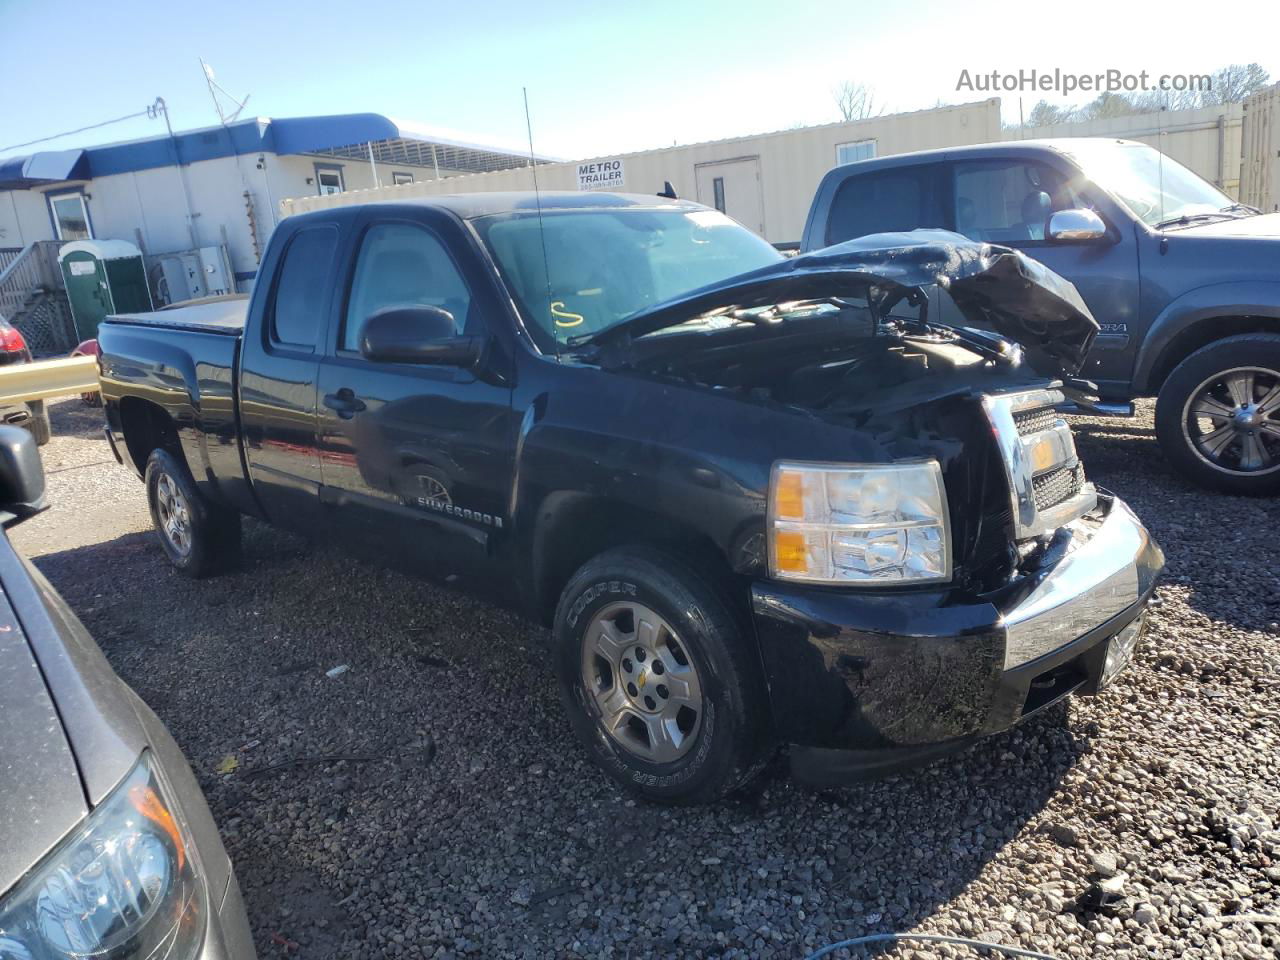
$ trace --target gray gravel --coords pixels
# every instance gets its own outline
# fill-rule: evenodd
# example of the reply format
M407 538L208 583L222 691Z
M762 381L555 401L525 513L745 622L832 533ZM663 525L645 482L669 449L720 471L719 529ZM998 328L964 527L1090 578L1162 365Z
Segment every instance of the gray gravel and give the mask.
M43 451L54 508L12 534L76 609L122 676L158 711L185 750L208 794L237 868L262 957L801 957L821 944L874 931L911 930L974 936L1066 956L1275 958L1279 952L1280 880L1280 583L1276 533L1280 502L1207 495L1173 478L1158 453L1148 409L1138 421L1079 421L1080 445L1092 477L1127 497L1167 550L1169 566L1137 664L1101 699L1076 701L932 768L859 788L818 795L791 784L777 765L750 798L712 808L670 810L627 801L590 765L568 734L539 627L455 592L357 562L255 523L246 527L247 567L236 575L194 584L172 573L151 539L141 486L109 460L98 413L70 400L52 406L55 440ZM971 956L960 948L902 948L885 956ZM355 759L277 766L337 754Z

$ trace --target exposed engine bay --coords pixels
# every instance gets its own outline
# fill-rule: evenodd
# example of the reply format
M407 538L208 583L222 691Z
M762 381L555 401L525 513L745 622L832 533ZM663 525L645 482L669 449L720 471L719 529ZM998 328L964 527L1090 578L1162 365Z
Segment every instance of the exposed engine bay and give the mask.
M795 257L690 293L634 315L592 335L568 342L586 359L609 368L650 366L649 361L695 352L709 358L727 358L722 349L765 340L771 349L791 353L794 338L825 340L838 351L852 342L879 341L883 333L920 342L960 343L977 356L995 362L1016 361L1024 349L1032 366L1045 376L1070 376L1079 369L1099 328L1072 284L1015 250L972 241L947 231L920 230L907 233L873 235Z
M643 338L632 345L635 367L646 372L741 394L745 397L863 421L873 414L886 414L948 396L974 395L990 388L1043 379L1024 364L1019 348L990 334L930 325L918 316L883 318L875 308L842 300L778 304L752 311L707 318ZM677 337L683 341L681 351L669 349Z

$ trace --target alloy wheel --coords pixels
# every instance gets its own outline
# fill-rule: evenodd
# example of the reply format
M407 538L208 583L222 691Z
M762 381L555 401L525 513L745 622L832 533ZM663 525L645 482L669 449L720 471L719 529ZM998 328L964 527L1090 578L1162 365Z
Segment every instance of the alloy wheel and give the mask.
M1203 382L1190 396L1184 408L1183 433L1190 447L1203 460L1216 469L1238 475L1260 475L1280 469L1280 372L1262 367L1240 367L1218 373Z
M589 623L583 640L582 675L584 685L599 707L602 729L630 754L652 763L669 763L683 757L692 747L703 717L703 695L698 671L679 636L661 616L643 603L623 602L605 606Z
M173 478L166 473L161 473L156 482L156 500L161 532L172 548L180 555L185 557L190 553L192 546L192 534L190 510L187 500Z

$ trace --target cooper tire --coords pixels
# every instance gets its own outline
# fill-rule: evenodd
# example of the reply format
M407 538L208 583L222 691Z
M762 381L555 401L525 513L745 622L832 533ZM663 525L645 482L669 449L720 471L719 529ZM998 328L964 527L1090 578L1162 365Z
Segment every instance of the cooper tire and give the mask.
M239 564L241 543L240 515L235 511L209 503L198 491L185 464L167 450L155 449L149 457L144 476L150 513L162 547L171 563L181 573L195 579L226 571Z
M560 597L554 624L555 660L563 698L575 733L594 759L616 782L638 797L665 803L712 802L744 786L764 765L766 754L767 708L760 666L742 625L719 589L681 561L656 549L637 547L607 551L588 562L573 575ZM634 682L645 683L643 673L625 673L622 665L613 666L617 683L630 685L638 697L623 729L601 704L600 676L587 661L607 662L589 642L588 630L606 622L634 643L644 629L633 612L628 622L627 607L665 625L670 637L658 640L670 671L656 675L662 664L653 658L649 687L639 691ZM682 651L685 668L700 690L699 715L688 725L680 745L665 741L670 758L653 760L639 744L647 712L644 702L661 709L662 680L672 681L671 696L676 697L674 673ZM679 715L666 722L676 737ZM643 671L643 662L628 665L635 671Z
M1223 493L1258 496L1280 493L1280 394L1272 395L1271 386L1280 386L1280 334L1245 334L1222 339L1195 352L1178 364L1166 379L1158 395L1155 419L1157 438L1168 461L1180 475L1203 487Z

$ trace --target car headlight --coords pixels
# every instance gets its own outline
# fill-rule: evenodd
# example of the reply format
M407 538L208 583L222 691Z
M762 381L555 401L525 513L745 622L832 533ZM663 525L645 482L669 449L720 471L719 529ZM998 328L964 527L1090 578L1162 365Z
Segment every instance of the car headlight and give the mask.
M810 582L852 584L913 583L951 579L949 521L940 466L934 459L878 465L850 465L780 461L773 468L768 501L768 545L770 573L774 578Z
M122 784L105 799L70 836L0 901L0 960L61 960L91 958L118 960L188 960L202 943L206 918L202 880L167 793L145 754Z

